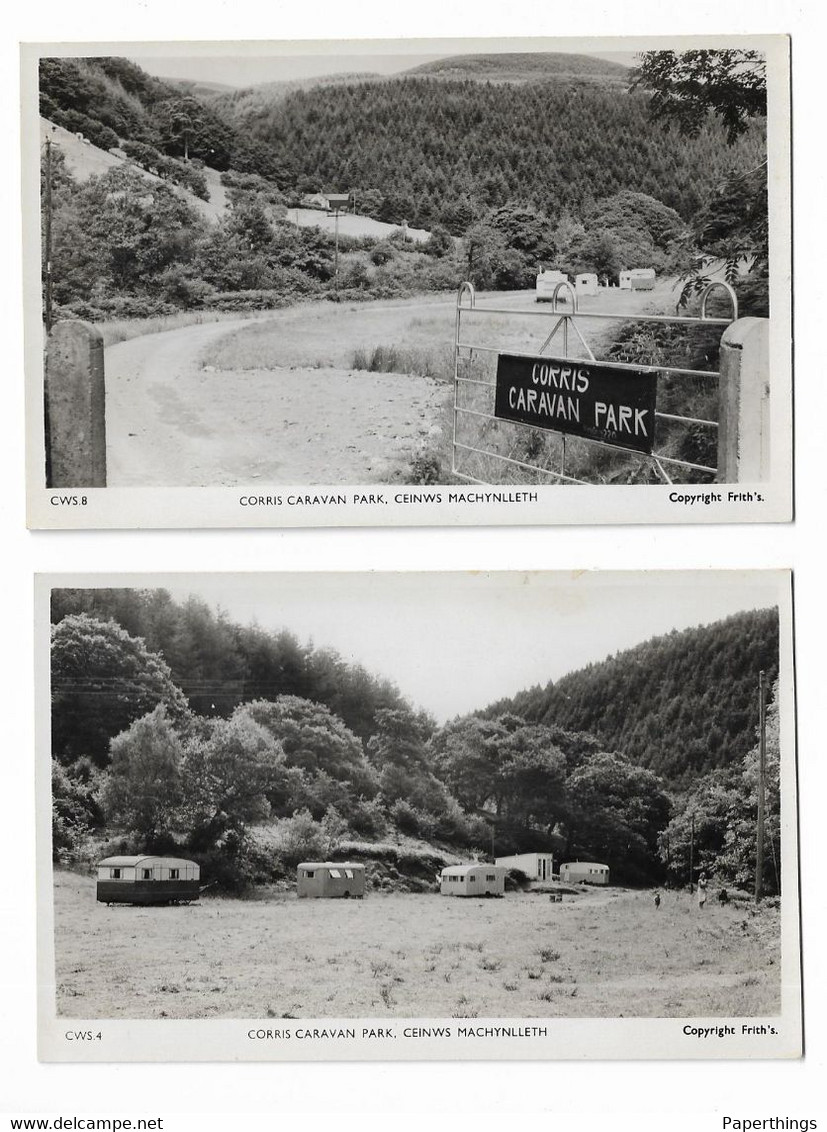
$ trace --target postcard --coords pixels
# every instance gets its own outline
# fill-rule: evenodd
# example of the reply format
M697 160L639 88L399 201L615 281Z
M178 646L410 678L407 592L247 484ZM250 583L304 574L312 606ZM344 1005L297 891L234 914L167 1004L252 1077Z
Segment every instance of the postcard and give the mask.
M761 1059L799 1057L802 1043L791 581L788 571L516 572L39 575L36 588L39 1035L42 1060L91 1062L490 1059Z
M785 36L667 38L24 44L22 74L29 525L36 528L257 527L521 524L783 522L792 518L790 154L789 43Z

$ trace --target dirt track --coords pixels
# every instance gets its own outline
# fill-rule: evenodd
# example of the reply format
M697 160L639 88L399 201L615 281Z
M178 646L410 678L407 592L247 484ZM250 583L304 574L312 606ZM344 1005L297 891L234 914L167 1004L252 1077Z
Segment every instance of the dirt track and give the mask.
M241 484L299 484L366 483L379 479L390 463L414 451L436 423L447 387L427 378L336 369L300 368L245 371L237 373L200 368L200 356L215 340L248 323L225 322L220 324L198 325L119 343L106 351L107 443L110 486L227 486Z

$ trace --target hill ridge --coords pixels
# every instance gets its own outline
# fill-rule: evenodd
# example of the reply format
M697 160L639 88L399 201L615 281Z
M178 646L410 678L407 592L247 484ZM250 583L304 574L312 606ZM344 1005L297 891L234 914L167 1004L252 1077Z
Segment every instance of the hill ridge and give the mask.
M535 687L498 701L477 714L487 719L508 711L535 723L554 724L569 730L593 733L610 750L620 750L631 759L673 783L684 783L707 771L735 763L754 745L758 716L757 684L759 671L764 670L770 686L778 674L778 612L775 608L738 613L712 623L664 633L571 673L544 687Z

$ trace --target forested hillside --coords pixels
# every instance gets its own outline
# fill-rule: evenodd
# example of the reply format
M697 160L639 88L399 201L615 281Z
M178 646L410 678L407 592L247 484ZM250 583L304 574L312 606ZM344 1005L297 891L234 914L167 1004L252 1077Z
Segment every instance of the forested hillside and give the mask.
M262 697L292 695L325 704L365 741L375 731L377 711L402 707L406 701L391 682L371 675L358 665L349 664L331 650L301 642L287 630L273 634L251 625L241 627L197 598L175 602L166 589L105 589L83 590L53 590L52 619L56 624L69 614L85 613L99 621L114 621L131 636L143 640L149 653L160 655L169 667L170 680L185 696L190 709L200 716L229 716L239 704Z
M651 129L647 94L538 81L516 84L437 79L427 76L309 89L274 102L263 92L257 106L252 90L243 102L217 98L215 107L227 111L236 130L245 132L269 156L269 173L283 187L299 182L309 188L353 190L362 206L378 204L377 217L399 223L404 218L422 228L441 223L459 235L487 210L511 199L524 200L554 219L567 212L577 216L594 201L625 189L646 193L673 208L688 221L724 175L740 163L755 164L763 156L763 130L757 126L733 148L727 147L722 128L711 123L693 140Z
M778 617L776 609L741 613L718 623L660 636L543 687L536 687L492 706L486 714L497 715L508 710L526 719L594 733L608 749L622 750L632 759L676 785L741 760L753 744L758 720L757 674L763 669L771 682L778 673Z
M741 884L750 876L756 790L754 684L759 664L771 678L777 667L775 612L739 615L710 627L660 638L561 680L553 689L535 690L439 727L388 681L288 633L238 625L196 597L176 602L164 589L54 590L51 669L54 853L69 862L109 851L170 850L191 852L229 889L285 876L297 861L337 851L398 858L393 839L416 838L430 846L410 866L426 886L433 853L466 856L485 853L494 840L497 853L546 848L559 855L609 861L616 879L640 882L685 873L689 823L696 814L696 857ZM616 734L601 733L600 720L622 718L673 757L648 768ZM774 869L778 859L778 703L771 703L769 817ZM698 717L702 713L726 734L724 742L690 765L703 743ZM575 709L596 724L591 735Z
M667 276L691 270L702 251L738 264L749 248L762 272L766 264L761 216L767 211L760 175L766 148L764 116L753 107L735 133L705 109L686 131L652 125L653 95L631 87L629 69L584 56L512 54L445 59L394 77L351 75L262 85L239 91L207 93L202 85L160 81L123 58L45 58L40 67L41 112L46 122L56 123L115 156L116 164L100 175L75 178L56 143L49 150L50 221L54 317L98 321L172 314L181 309L266 310L309 297L355 300L451 290L468 278L481 290L531 288L539 264L616 279L620 269L650 267ZM340 239L337 257L332 234L292 225L287 211L317 192L351 192L358 213L395 226L404 223L431 231L431 239L414 247L401 230L383 238ZM209 200L217 179L205 166L221 172L219 203L206 220L187 194ZM759 170L745 189L741 173Z

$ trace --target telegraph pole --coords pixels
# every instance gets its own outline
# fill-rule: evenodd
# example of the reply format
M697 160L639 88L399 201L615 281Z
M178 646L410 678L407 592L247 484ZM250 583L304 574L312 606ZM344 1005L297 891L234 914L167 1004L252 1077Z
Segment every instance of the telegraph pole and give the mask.
M50 332L52 324L52 186L51 152L52 144L51 138L47 137L45 143L45 179L44 202L45 207L44 234L45 280L44 317L46 333Z
M339 268L338 264L339 258L339 210L337 206L334 210L335 230L335 246L334 269L334 290L338 296L339 284Z
M691 816L690 839L689 873L689 881L690 891L694 890L693 889L694 861L695 822L694 812Z
M759 902L763 894L764 846L766 755L766 707L765 674L762 670L759 674L759 739L758 762L758 788L756 848L755 902Z

